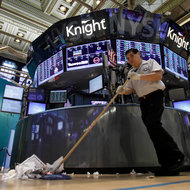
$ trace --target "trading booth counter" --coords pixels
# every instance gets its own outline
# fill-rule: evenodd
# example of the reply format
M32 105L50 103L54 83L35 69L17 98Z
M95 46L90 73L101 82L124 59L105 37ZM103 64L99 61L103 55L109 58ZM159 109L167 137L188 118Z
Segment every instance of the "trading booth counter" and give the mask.
M66 161L64 165L65 168L111 168L144 167L155 167L159 166L155 150L144 125L141 119L141 112L138 104L127 104L123 105L111 105L94 127L77 148ZM11 162L12 167L16 163L20 163L33 154L36 154L42 161L51 163L61 156L65 156L90 125L97 117L105 107L105 105L101 105L93 106L90 105L86 106L80 106L67 108L63 108L51 110L32 115L21 120L17 124ZM163 126L172 136L186 157L185 165L190 165L190 113L175 109L166 107L162 118Z

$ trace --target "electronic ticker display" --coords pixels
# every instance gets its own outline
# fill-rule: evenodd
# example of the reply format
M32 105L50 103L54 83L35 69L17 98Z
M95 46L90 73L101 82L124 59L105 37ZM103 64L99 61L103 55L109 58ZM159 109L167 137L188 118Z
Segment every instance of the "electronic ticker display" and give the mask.
M67 60L66 64L67 70L68 71L74 70L87 68L92 67L100 66L103 64L102 55L101 55L102 53L107 54L107 46L106 41L110 43L110 40L105 40L105 41L93 42L94 43L84 44L67 48L66 49L66 54Z
M186 80L188 80L188 74L187 65L187 61L182 57L177 54L166 47L164 47L164 55L165 69L182 78Z
M127 60L125 54L125 52L129 49L134 48L138 49L141 53L142 57L142 59L146 60L150 59L154 59L155 60L162 66L161 56L160 45L158 44L149 43L141 42L132 41L124 40L117 39L116 41L117 57L117 64L124 64Z
M40 85L45 82L54 77L62 73L63 73L63 57L62 50L61 50L49 58L45 61L40 64L39 65L37 69L38 75L38 85Z

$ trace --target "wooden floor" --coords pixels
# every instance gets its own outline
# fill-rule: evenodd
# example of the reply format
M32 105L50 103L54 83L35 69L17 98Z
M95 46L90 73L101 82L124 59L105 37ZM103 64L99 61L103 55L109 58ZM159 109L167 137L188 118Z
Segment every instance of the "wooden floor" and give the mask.
M113 189L122 190L134 189L153 190L190 190L190 172L182 172L180 176L166 177L153 177L152 179L150 174L142 174L132 175L128 174L114 175L106 175L106 174L95 177L91 174L89 178L87 175L73 175L71 180L32 180L23 180L13 179L15 180L2 181L0 174L0 190L58 190L109 190Z

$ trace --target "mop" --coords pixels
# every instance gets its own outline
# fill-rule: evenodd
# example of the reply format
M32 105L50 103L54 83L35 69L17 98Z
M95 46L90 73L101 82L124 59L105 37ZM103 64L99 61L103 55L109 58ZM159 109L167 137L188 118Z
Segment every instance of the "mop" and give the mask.
M91 124L87 129L85 132L81 137L72 148L66 155L62 160L58 166L54 169L54 173L62 164L66 163L65 162L70 156L73 152L79 145L87 135L92 129L99 120L101 117L106 111L109 107L114 101L119 94L119 92L117 92L107 105L104 109L99 115ZM125 80L127 81L124 83L122 87L125 87L129 80Z

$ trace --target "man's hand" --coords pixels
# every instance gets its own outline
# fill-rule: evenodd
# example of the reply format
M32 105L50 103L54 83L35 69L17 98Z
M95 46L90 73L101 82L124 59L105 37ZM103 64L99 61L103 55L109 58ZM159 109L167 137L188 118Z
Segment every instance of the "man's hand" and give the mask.
M118 86L117 91L116 89L116 93L123 94L125 93L125 88L124 90L123 86Z
M140 77L141 75L135 72L132 72L128 74L128 79L135 80L140 80Z

